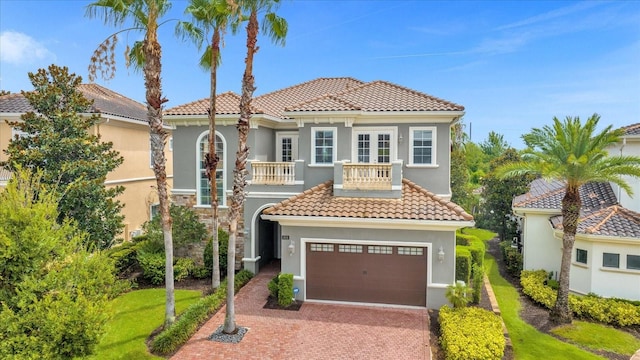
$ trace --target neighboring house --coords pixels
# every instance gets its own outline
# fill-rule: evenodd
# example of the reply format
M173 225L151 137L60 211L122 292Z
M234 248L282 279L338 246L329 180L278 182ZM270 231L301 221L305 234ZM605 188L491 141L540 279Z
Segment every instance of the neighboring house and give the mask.
M638 179L627 179L634 189L634 199L608 183L591 183L583 185L580 189L582 208L573 251L570 278L570 290L579 294L595 293L602 296L640 300L640 211L640 191ZM514 213L523 218L523 269L528 270L542 269L553 272L556 278L560 269L562 250L562 229L561 202L565 192L565 183L558 181L548 182L542 179L532 181L529 193L515 197L512 205ZM640 123L623 128L626 132L622 143L611 152L615 154L640 155Z
M321 78L256 97L252 102L253 110L248 145L251 151L242 238L238 251L244 267L255 272L274 259L281 259L281 272L293 274L298 300L389 304L437 308L446 303L446 287L455 282L455 229L473 225L473 218L450 200L450 128L465 114L462 106L384 81L364 82L351 78ZM174 126L174 202L195 208L203 219L210 217L210 190L203 166L203 159L208 150L208 98L169 109L165 112L165 120ZM226 212L232 189L233 170L237 143L238 95L229 92L218 95L216 122L217 151L221 160L217 174L222 222L226 221Z
M125 205L123 211L125 227L122 236L126 239L140 233L141 225L151 217L158 203L155 178L151 164L149 130L146 114L146 107L142 104L96 84L83 84L78 87L86 98L95 100L87 116L100 113L101 119L91 130L95 135L100 135L102 142L113 142L113 149L118 151L124 158L124 163L108 175L105 184L110 185L121 185L125 187L125 191L118 199ZM0 161L7 161L6 149L11 138L21 135L5 121L20 121L20 116L33 109L22 94L0 95ZM171 187L172 179L173 159L170 142L166 148L168 180ZM8 178L9 173L0 169L0 187Z

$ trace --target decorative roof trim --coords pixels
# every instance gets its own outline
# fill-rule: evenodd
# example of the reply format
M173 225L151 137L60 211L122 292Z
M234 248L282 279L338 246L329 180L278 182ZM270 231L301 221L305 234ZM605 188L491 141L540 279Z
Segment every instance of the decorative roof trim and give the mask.
M267 215L262 214L261 218L267 220L276 221L285 226L318 227L347 228L387 229L406 230L454 230L475 225L475 221L441 220L416 220L376 218L374 219L331 217L305 216Z

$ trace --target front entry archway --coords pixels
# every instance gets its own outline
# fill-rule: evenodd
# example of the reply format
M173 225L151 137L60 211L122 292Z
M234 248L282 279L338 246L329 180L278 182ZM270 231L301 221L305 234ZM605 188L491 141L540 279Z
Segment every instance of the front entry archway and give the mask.
M255 236L256 242L256 255L260 257L258 264L258 270L271 262L275 259L279 259L280 257L278 237L279 235L279 223L267 220L263 220L260 216L256 216L256 219L253 225L256 232Z

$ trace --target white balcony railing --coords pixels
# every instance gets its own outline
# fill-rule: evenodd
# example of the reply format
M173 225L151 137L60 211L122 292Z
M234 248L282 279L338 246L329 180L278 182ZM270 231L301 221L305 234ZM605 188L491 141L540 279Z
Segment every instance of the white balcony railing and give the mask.
M295 184L295 162L260 162L256 161L251 163L252 173L252 184L271 185L290 185Z
M390 190L392 187L392 164L343 164L343 189L376 190Z

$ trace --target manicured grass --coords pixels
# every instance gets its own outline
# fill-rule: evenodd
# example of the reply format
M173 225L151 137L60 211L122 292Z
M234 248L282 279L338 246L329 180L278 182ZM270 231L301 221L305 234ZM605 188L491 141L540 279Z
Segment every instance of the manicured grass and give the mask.
M538 331L519 317L520 304L517 290L506 280L500 276L498 268L494 258L490 254L485 255L484 265L500 307L501 313L510 336L516 360L536 360L553 358L578 360L585 359L603 359L603 358L572 345L564 342L544 333Z
M557 327L552 330L553 333L574 343L596 350L604 350L624 355L632 356L640 347L640 340L628 333L602 324L574 320L572 324Z
M107 325L107 330L97 347L96 352L90 359L161 359L163 358L151 355L147 350L145 342L152 331L161 326L164 320L165 294L165 289L147 289L129 292L113 300L114 316ZM177 314L183 311L202 296L200 291L186 290L176 290L175 293Z
M465 234L473 235L479 238L479 239L483 241L487 241L493 239L497 234L489 230L482 229L478 228L465 228L461 231Z

